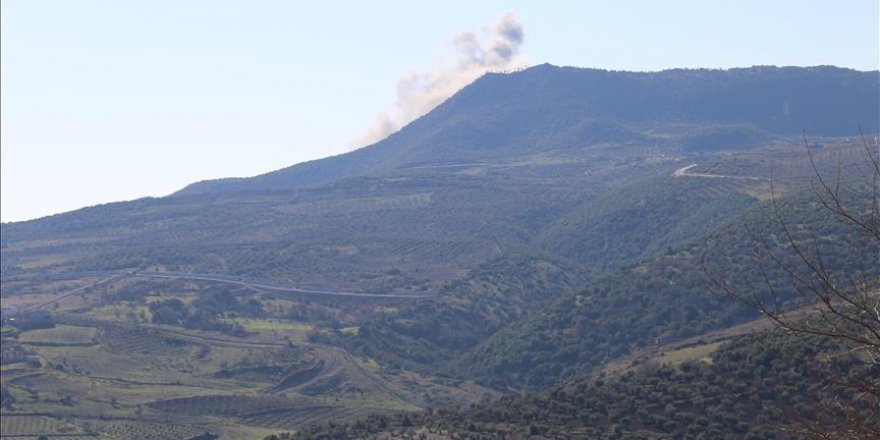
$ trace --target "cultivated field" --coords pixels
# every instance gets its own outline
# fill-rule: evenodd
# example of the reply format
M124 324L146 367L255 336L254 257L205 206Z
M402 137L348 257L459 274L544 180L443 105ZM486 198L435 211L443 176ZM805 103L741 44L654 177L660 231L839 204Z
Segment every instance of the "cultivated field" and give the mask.
M199 328L189 325L156 323L152 316L160 311L155 305L178 299L193 311L199 298L216 294L225 299L253 297L253 292L243 289L226 296L209 282L156 281L142 282L125 281L85 289L51 309L54 323L50 328L19 330L10 326L4 327L4 362L1 379L3 392L3 438L35 438L40 435L68 438L117 439L185 439L207 432L221 434L223 439L256 439L280 431L291 431L310 424L349 420L370 414L417 410L433 402L466 402L480 399L487 391L473 384L439 385L417 374L383 368L374 360L310 340L310 335L338 331L352 326L329 327L320 320L310 323L286 318L292 308L303 306L301 300L281 300L267 295L260 312L224 314ZM315 313L324 313L328 306L310 305ZM76 288L86 284L67 282L69 287ZM249 304L241 300L242 311Z

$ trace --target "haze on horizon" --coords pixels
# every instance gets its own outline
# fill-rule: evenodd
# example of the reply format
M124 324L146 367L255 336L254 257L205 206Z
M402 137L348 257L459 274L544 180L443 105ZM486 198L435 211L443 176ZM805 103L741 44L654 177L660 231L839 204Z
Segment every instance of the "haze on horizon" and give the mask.
M118 3L8 0L2 3L2 111L0 129L2 160L2 221L20 221L106 202L167 194L197 180L254 175L325 156L342 153L381 138L425 112L483 73L544 63L625 70L658 70L677 67L725 68L767 64L808 66L825 64L875 71L880 63L880 8L875 0L851 0L844 4L819 1L746 1L709 4L695 0L563 3L490 2L414 5L403 1L376 5L351 2L292 3L279 1Z

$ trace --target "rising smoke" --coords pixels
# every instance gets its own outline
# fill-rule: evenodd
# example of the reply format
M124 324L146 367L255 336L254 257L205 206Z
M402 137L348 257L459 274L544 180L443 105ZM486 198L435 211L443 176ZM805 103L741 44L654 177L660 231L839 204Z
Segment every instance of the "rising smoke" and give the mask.
M399 129L406 124L428 112L465 86L487 72L508 70L524 67L526 61L518 52L524 40L524 30L512 13L507 13L495 24L484 28L479 33L464 31L454 36L450 43L458 56L455 62L442 64L430 70L424 71L412 71L398 80L397 85L395 107L393 111L380 113L375 124L366 134L352 144L356 148L378 142Z

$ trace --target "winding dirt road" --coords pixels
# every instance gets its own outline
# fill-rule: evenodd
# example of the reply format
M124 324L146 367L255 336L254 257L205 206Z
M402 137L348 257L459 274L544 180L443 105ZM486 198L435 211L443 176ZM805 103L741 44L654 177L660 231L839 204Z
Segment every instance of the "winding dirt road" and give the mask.
M739 180L765 181L769 179L759 177L749 176L720 175L718 174L694 173L687 172L691 169L697 166L699 164L694 163L675 170L672 174L673 177L687 177L710 178L732 179Z
M24 312L37 310L54 303L66 297L87 291L89 289L111 281L128 278L178 279L204 281L237 285L260 291L270 291L341 297L366 298L424 299L435 297L433 292L418 294L397 294L393 293L379 294L311 289L273 283L269 281L248 279L241 277L219 274L174 272L127 272L95 271L82 274L82 277L90 276L103 275L108 277L96 282L60 293L48 300L35 304L23 309ZM73 278L78 278L73 274L69 274Z
M375 294L359 292L336 291L309 289L286 285L277 284L266 281L249 280L244 278L218 274L208 274L165 272L134 272L126 276L137 277L171 279L183 279L207 281L239 285L257 290L262 290L320 295L369 298L390 298L419 299L433 297L434 293L416 294Z

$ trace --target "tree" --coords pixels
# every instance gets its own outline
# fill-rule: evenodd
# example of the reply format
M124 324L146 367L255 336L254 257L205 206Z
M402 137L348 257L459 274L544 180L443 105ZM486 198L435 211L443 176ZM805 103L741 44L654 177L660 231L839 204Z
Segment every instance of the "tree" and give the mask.
M833 398L820 402L807 414L801 414L801 433L813 438L828 439L880 439L880 201L880 151L877 146L871 147L863 134L861 140L866 159L854 166L843 167L839 154L835 174L829 178L827 169L817 161L805 135L804 142L811 167L813 196L821 212L844 232L832 240L788 217L771 179L771 198L767 212L776 231L755 231L757 270L761 271L764 281L761 286L737 286L735 282L710 273L715 286L734 299L756 309L785 331L833 341L838 348L834 360L846 363L844 368L833 367L831 361L819 366L821 376L837 393ZM778 275L781 271L787 289L781 289Z

